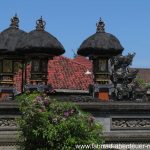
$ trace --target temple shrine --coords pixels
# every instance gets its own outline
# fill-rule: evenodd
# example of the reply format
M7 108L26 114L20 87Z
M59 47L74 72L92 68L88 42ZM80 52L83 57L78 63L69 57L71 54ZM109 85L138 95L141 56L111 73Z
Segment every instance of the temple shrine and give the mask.
M17 102L15 100L15 96L28 91L32 92L33 91L45 92L47 95L52 96L61 101L71 101L75 103L85 111L92 113L97 120L104 126L104 131L103 135L106 143L136 143L138 144L150 142L150 92L149 88L143 87L136 81L138 75L148 83L150 83L150 69L139 68L130 68L134 57L136 57L135 53L126 55L126 56L123 55L124 49L117 37L105 31L105 24L101 17L96 26L96 33L95 33L83 41L77 51L77 55L72 59L61 55L65 53L65 49L58 39L45 30L46 23L42 17L36 21L36 28L28 33L19 29L19 22L20 20L16 14L11 20L10 27L0 33L0 107L0 122L6 121L8 125L0 126L2 133L0 136L0 145L15 145L16 141L17 127L14 120L20 115ZM12 121L15 126L12 127Z

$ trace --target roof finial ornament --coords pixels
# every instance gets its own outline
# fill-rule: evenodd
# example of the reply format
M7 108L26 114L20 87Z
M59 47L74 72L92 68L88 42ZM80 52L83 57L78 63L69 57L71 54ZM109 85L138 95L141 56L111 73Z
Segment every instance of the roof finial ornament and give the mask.
M97 31L97 33L101 32L105 32L105 23L103 22L101 16L100 19L98 23L96 23L97 29L96 33Z
M46 23L43 19L41 15L41 18L36 21L36 26L37 24L36 29L36 30L41 31L43 31L45 28Z
M19 26L19 17L18 19L17 14L15 14L15 15L12 19L11 17L11 22L10 27L17 28L18 30Z

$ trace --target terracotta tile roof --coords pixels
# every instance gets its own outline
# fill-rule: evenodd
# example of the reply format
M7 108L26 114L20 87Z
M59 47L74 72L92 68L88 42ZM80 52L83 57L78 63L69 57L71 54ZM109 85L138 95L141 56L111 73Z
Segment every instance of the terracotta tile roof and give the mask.
M92 67L92 62L87 58L83 56L77 55L79 56L76 56L73 60L81 64L82 64L91 69Z
M150 68L135 68L139 70L138 75L141 79L143 79L146 83L150 83Z
M84 74L88 71L87 70L91 71L91 68L90 68L85 65L79 63L71 59L67 58L63 56L57 56L59 57L54 57L54 59L53 60L49 60L48 69L48 83L52 84L53 88L58 89L65 89L82 90L87 90L90 83L92 83L92 75L90 74Z

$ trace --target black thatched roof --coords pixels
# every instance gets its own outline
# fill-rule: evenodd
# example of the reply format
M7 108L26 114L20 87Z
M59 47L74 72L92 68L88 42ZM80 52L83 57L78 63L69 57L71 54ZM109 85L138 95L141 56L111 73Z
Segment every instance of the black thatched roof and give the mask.
M1 32L0 37L0 52L14 52L16 48L16 46L18 42L18 40L22 38L23 36L23 35L27 34L25 32L19 29L11 27L9 27L9 28Z
M123 47L121 45L119 41L116 37L111 34L107 33L95 33L95 34L91 36L83 42L78 50L78 53L79 55L88 56L92 54L103 54L110 53L115 55L119 54L123 51Z
M38 30L34 30L32 31L27 34L21 39L19 41L17 45L17 49L21 51L21 52L30 53L35 53L39 52L44 53L55 55L60 55L64 53L65 51L61 43L53 36L47 32L45 31Z
M18 28L19 18L18 20L17 16L16 16L11 19L11 23L10 27L6 29L0 33L0 53L5 52L14 52L16 48L17 42L18 44L18 40L22 38L22 36L23 36L27 33L19 29Z
M37 29L30 32L21 39L20 40L17 45L17 50L21 52L28 53L41 53L55 55L60 55L64 53L65 52L64 48L60 42L52 35L49 33L45 31L44 32L45 24L46 24L44 20L43 22L42 16L36 23L37 24L36 28Z
M106 54L115 55L120 54L123 50L123 48L120 43L118 39L113 35L109 33L106 33L104 30L104 22L102 22L101 19L97 25L97 32L88 38L84 41L83 42L78 50L78 52L76 52L80 55L87 56L94 54L98 54L97 55L103 54L108 55Z

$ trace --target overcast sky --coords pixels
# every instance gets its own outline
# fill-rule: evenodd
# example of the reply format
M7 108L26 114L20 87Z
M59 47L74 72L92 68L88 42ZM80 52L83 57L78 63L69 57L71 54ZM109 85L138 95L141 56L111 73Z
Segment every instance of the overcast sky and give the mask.
M95 33L96 29L96 23L101 16L105 24L105 31L114 35L119 39L121 43L124 48L124 56L129 52L135 52L136 54L133 63L133 67L139 67L150 68L150 0L0 0L0 32L9 27L10 19L16 12L20 19L20 29L24 30L28 32L35 29L35 21L41 17L39 16L43 16L43 18L46 22L46 30L55 36L63 45L66 50L65 56L69 57L73 57L73 53L72 50L76 52L80 45L86 38Z

